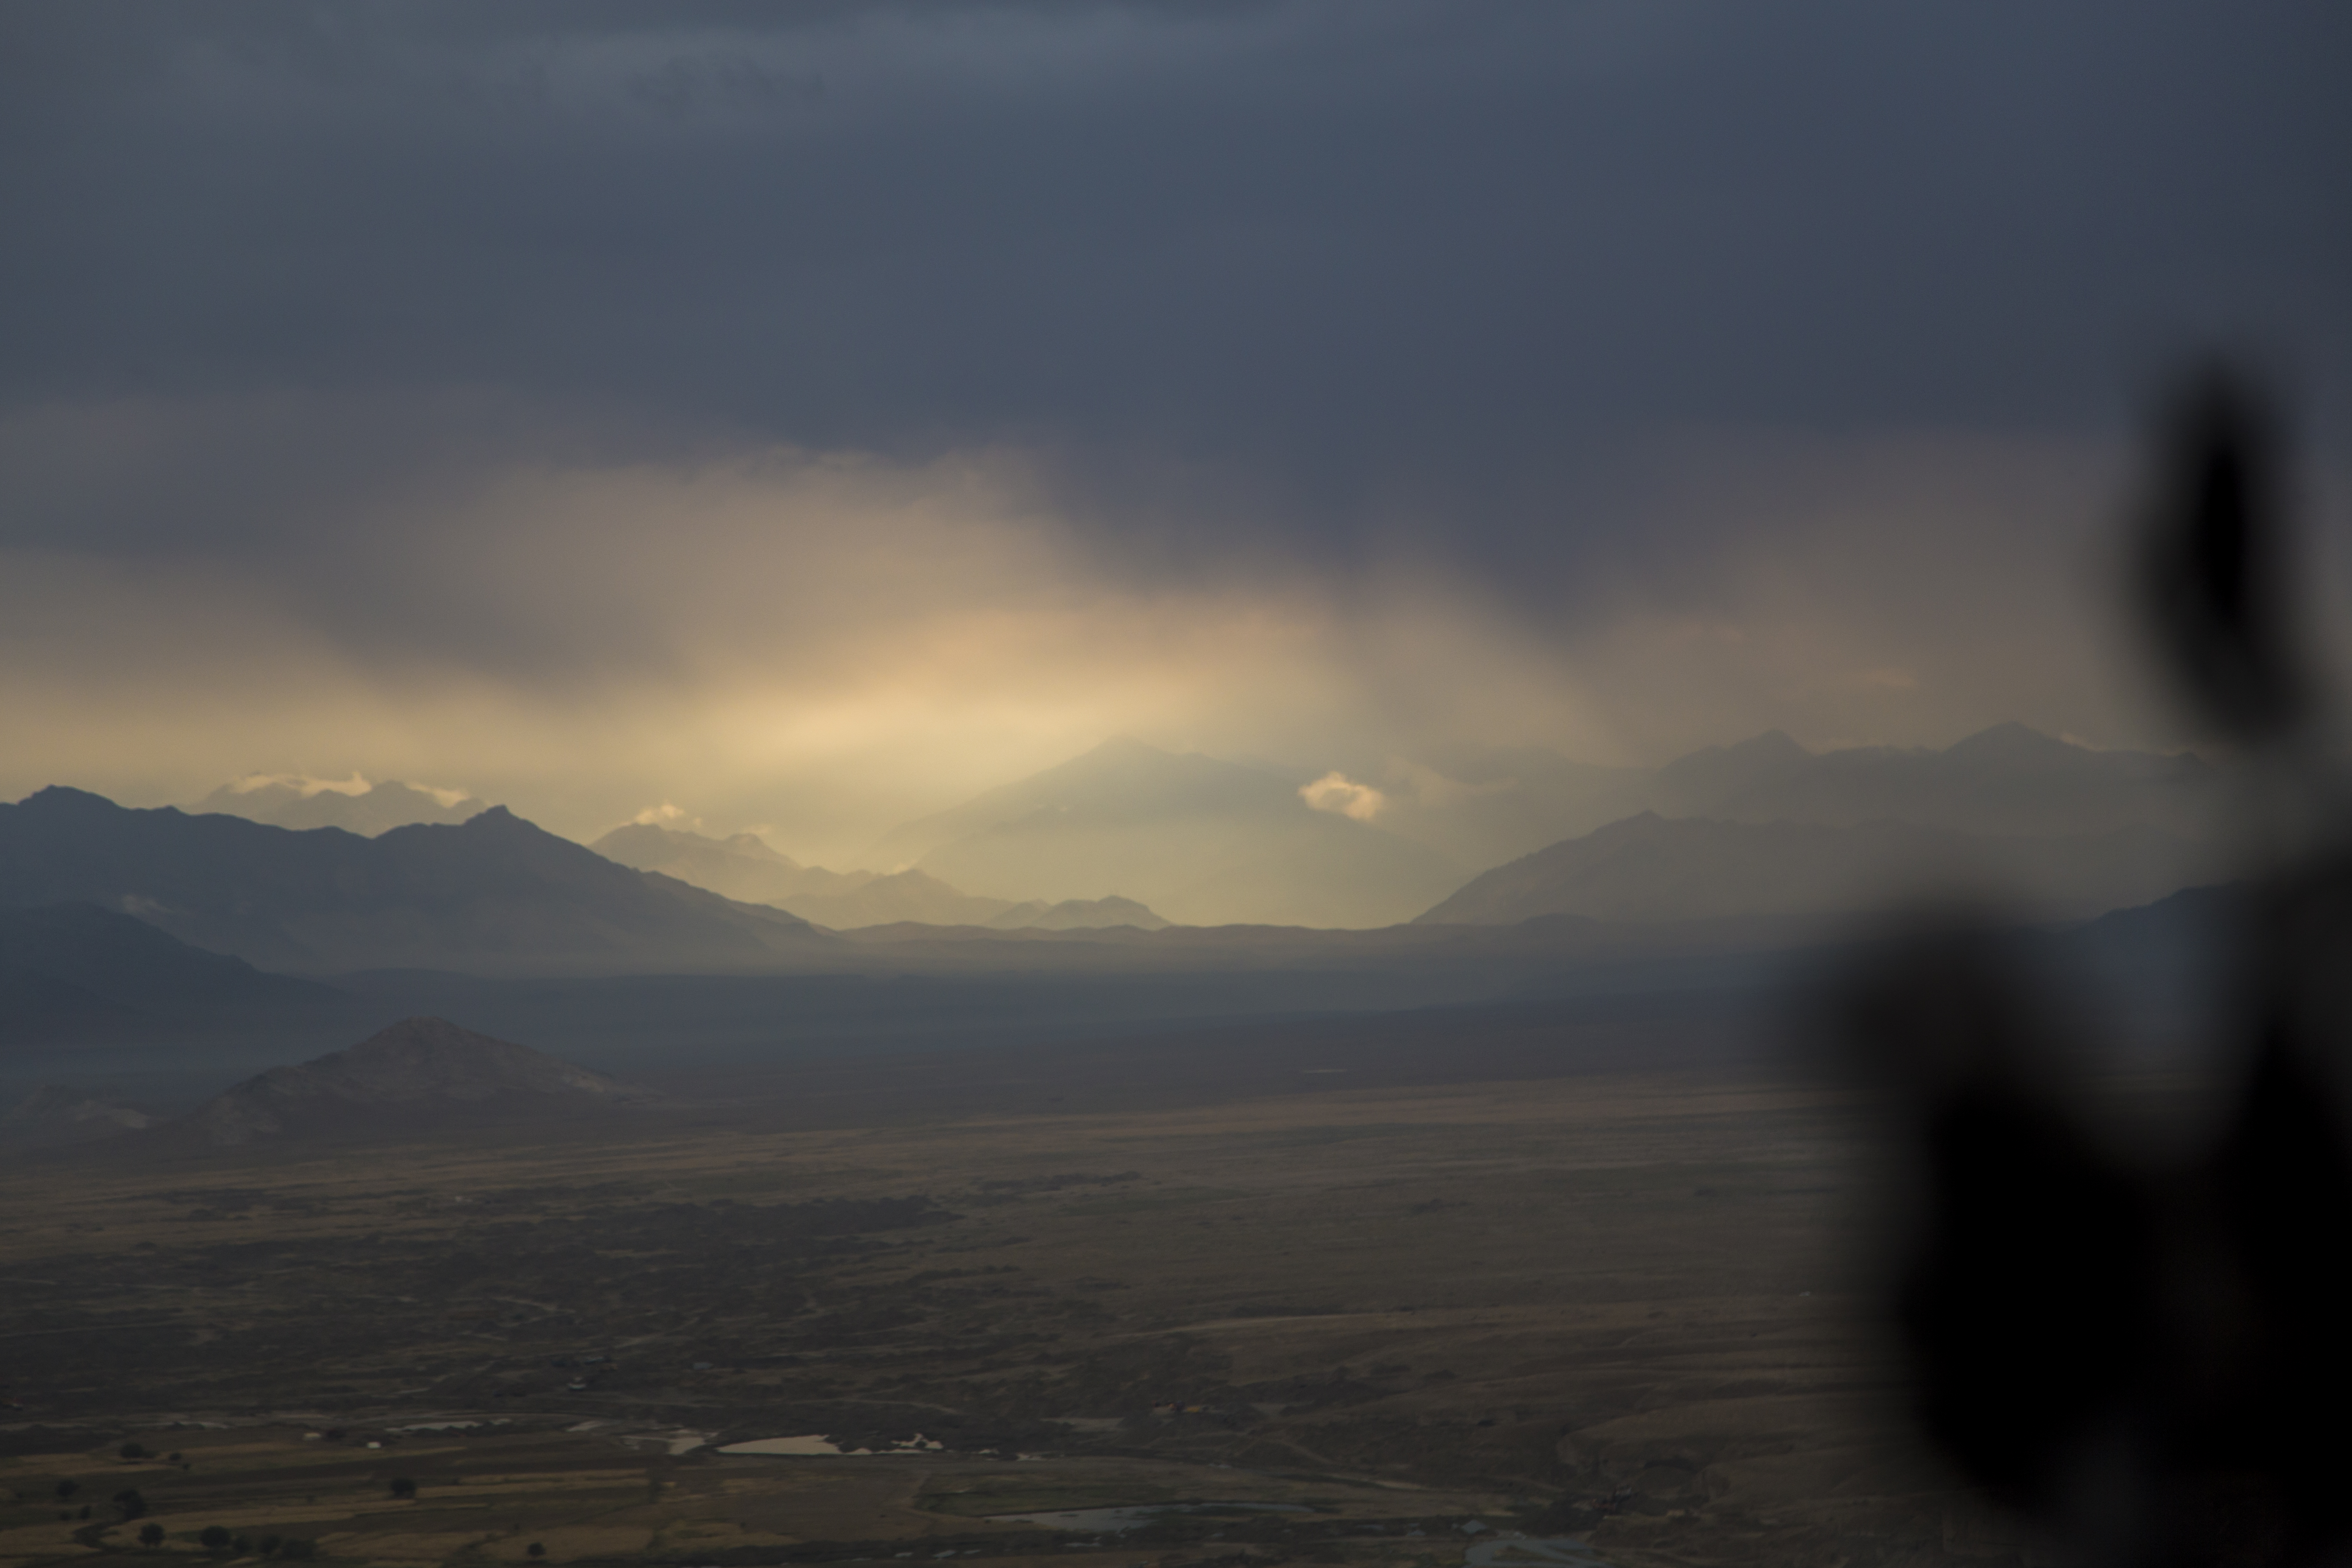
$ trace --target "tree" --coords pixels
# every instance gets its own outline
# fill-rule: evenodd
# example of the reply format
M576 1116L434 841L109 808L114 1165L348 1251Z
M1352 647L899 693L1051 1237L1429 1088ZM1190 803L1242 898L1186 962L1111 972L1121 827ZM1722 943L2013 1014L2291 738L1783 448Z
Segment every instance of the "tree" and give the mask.
M147 1505L142 1494L134 1489L127 1489L114 1495L113 1500L121 1511L122 1518L126 1521L141 1518L147 1510Z
M283 1543L282 1538L274 1533L266 1533L258 1539L257 1549L260 1554L266 1557L276 1554Z
M129 1460L136 1460L151 1457L150 1451L135 1440L123 1443L119 1450L120 1458Z
M137 1538L142 1546L152 1548L160 1546L164 1540L165 1531L160 1523L152 1521L141 1528Z
M535 1559L544 1557L546 1550L542 1542L534 1542L528 1544L527 1551L529 1556Z
M79 1482L69 1479L58 1481L55 1489L57 1497L61 1500L69 1500L79 1491Z
M390 1483L390 1490L394 1498L414 1499L417 1489L416 1482L410 1478L402 1477L393 1479Z
M289 1538L281 1544L278 1554L283 1558L299 1561L311 1559L316 1553L316 1543L312 1540L299 1538Z
M225 1527L217 1525L205 1527L198 1536L199 1544L208 1551L216 1552L226 1550L231 1544L233 1538L231 1532Z

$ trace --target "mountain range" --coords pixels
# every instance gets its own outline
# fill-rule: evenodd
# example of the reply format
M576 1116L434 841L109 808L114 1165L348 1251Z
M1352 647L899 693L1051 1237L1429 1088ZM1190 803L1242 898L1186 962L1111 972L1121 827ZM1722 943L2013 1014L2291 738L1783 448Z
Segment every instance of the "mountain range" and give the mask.
M2204 831L2221 783L2216 770L2193 755L2096 751L2039 733L2021 724L2004 722L1937 751L1872 747L1811 752L1783 732L1770 731L1735 746L1706 749L1675 760L1599 807L1610 821L1644 808L1664 816L1851 826L1888 820L1977 834L2051 837L2146 826L2190 837Z
M651 824L631 824L609 832L590 845L596 853L623 865L671 877L742 901L769 904L837 931L907 921L937 925L976 925L1002 929L1075 929L1129 924L1154 930L1168 923L1145 906L1126 899L1019 901L967 894L921 870L839 872L799 864L750 833L721 839Z
M2189 837L2202 834L2217 801L2220 773L2194 755L2095 751L2006 722L1939 750L1859 746L1812 752L1782 731L1769 731L1737 744L1705 748L1651 770L1580 765L1542 748L1457 749L1403 764L1373 822L1389 831L1443 848L1476 868L1491 868L1646 811L1665 817L1856 826L1883 820L1990 835L2054 837L2144 826Z
M1611 905L1679 919L1731 907L1839 908L1944 858L1971 859L1967 846L1888 826L1999 840L2091 840L2128 829L2139 837L2057 850L2038 868L2034 851L1990 844L1979 868L2028 872L2018 889L2053 910L2089 910L2183 885L2196 858L2181 847L2205 831L2220 791L2218 771L2194 756L2098 751L2003 723L1939 751L1874 747L1811 752L1780 731L1691 753L1654 770L1587 767L1538 748L1447 753L1441 767L1418 765L1360 821L1309 806L1297 779L1274 770L1114 740L1078 758L893 830L862 857L870 865L903 865L982 894L1009 898L1091 895L1110 883L1182 923L1376 924L1418 917L1450 900L1475 873L1647 814L1656 818L1820 828L1793 857L1787 899L1706 888L1704 866L1681 863L1662 885L1683 891ZM1643 840L1654 856L1675 839L1686 862L1749 837L1652 828ZM1464 864L1457 856L1508 848L1509 854ZM2141 849L2153 858L2143 871L2126 863Z
M493 806L459 826L408 825L369 839L333 827L294 832L222 815L190 816L174 808L129 809L85 792L51 787L0 810L0 900L18 907L77 901L131 914L194 945L279 971L322 972L413 967L485 973L573 973L619 967L638 971L772 968L830 941L797 917L621 866Z
M2196 879L2200 858L2181 839L2147 826L2051 837L1983 835L1884 820L1852 826L1666 818L1646 811L1487 871L1418 918L1419 924L1507 924L1545 916L1570 915L1611 921L1664 921L1861 911L1905 896L1983 892L2045 918L2084 917L2161 898Z
M278 826L299 829L333 826L371 837L397 826L420 824L456 826L488 809L481 800L394 781L383 781L356 789L310 781L299 784L274 778L259 778L222 786L185 809L194 814L225 814Z
M493 806L459 824L404 825L370 838L332 827L292 831L224 815L128 809L83 792L52 787L0 810L0 906L90 904L268 970L317 973L397 968L512 974L813 972L1040 962L1034 940L1111 940L1087 964L1159 936L1158 956L1291 948L1268 928L1499 924L1548 916L1649 923L1816 916L1870 906L1888 890L1959 870L2045 914L2076 917L2144 901L2215 875L2191 834L2218 790L2216 772L2194 758L2093 752L2011 724L1934 752L1869 749L1812 753L1779 732L1690 755L1648 773L1555 772L1553 807L1571 786L1598 790L1583 809L1622 814L1477 874L1381 825L1309 805L1311 791L1276 770L1118 741L892 832L874 855L914 860L887 872L803 867L749 834L722 840L645 824L614 830L590 850ZM135 998L102 994L63 973L0 980L23 1026L93 1037L134 1026ZM1232 928L1207 946L1158 928L1166 918ZM1509 765L1533 775L1541 758L1518 755ZM844 948L839 931L883 935Z

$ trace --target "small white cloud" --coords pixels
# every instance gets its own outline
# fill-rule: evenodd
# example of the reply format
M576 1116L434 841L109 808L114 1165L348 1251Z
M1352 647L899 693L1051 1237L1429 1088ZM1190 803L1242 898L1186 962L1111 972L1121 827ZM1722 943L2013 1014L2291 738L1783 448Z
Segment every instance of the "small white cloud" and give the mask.
M445 808L452 807L472 797L471 792L466 789L427 785L411 783L408 787L429 796Z
M1360 822L1370 822L1388 803L1384 795L1373 786L1350 781L1336 770L1299 788L1298 795L1312 809L1336 813Z
M631 820L634 825L668 826L687 819L688 814L673 804L666 802L659 805L646 808L635 815Z
M242 795L274 786L294 790L306 798L331 792L355 797L371 793L373 784L355 771L349 780L329 780L297 774L253 774L236 780L231 786L235 793Z

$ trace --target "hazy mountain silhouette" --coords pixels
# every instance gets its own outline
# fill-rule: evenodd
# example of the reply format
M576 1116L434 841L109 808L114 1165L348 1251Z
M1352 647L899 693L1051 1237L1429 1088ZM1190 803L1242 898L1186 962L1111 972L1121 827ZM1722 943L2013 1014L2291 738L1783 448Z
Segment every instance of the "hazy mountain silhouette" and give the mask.
M1945 887L2000 889L2039 916L2084 916L2155 900L2196 879L2196 858L2181 841L2147 826L2059 837L1997 837L1886 821L1850 826L1668 818L1646 812L1484 873L1418 918L1418 924L1501 924L1560 914L1622 921L1681 921L1857 910L1877 907L1896 893Z
M394 1024L356 1046L296 1066L274 1068L236 1085L160 1131L194 1135L215 1146L260 1140L431 1131L448 1126L651 1103L650 1093L525 1047L464 1029L442 1018L415 1017Z
M1128 900L1069 900L1055 905L970 895L919 869L884 875L869 871L844 873L798 864L750 833L721 838L637 823L607 833L590 847L610 858L643 870L657 871L740 900L768 903L836 931L905 921L940 925L1047 926L1052 930L1131 923L1153 930L1167 923L1144 906Z
M790 907L789 900L803 897L832 897L852 892L877 879L872 871L844 873L803 865L770 847L755 834L742 833L721 838L639 822L614 829L589 846L597 853L622 865L668 876L740 901Z
M1379 828L1433 847L1465 868L1491 867L1568 837L1579 836L1628 813L1625 803L1654 770L1581 763L1544 747L1492 747L1456 744L1426 751L1384 781L1386 799L1373 822Z
M435 793L397 781L382 781L355 795L331 788L305 789L273 779L249 787L225 785L186 808L193 814L225 814L295 830L333 826L371 837L397 826L417 824L458 825L487 809L486 804L469 796L446 805Z
M368 839L334 828L294 832L222 815L189 816L175 809L131 810L84 792L52 787L0 810L0 897L21 906L79 900L130 913L193 944L275 968L320 972L384 967L445 968L487 973L766 968L831 941L784 911L733 902L677 880L629 869L495 807L459 826L409 826Z
M1113 896L1097 900L1066 900L1049 905L1034 900L1017 904L987 921L985 924L998 930L1028 929L1049 931L1100 930L1127 927L1148 931L1164 930L1171 924L1145 905L1131 900Z
M1643 808L1667 816L1722 816L1727 802L1790 783L1810 772L1821 760L1783 731L1774 730L1729 746L1706 747L1668 763L1637 785L1631 798L1640 800Z
M1968 832L2012 835L2084 834L2143 825L2189 836L2200 832L2217 782L2215 771L2195 756L2095 751L2039 733L2021 724L2004 723L1969 737L1942 751L1858 748L1813 754L1777 731L1731 747L1709 749L1678 759L1610 804L1665 815L1748 822L1779 821L1838 826L1897 821Z
M1191 924L1238 922L1341 926L1378 925L1405 919L1458 882L1464 869L1433 848L1305 804L1294 782L1268 771L1192 753L1176 754L1119 737L1077 758L893 831L863 858L872 864L915 866L958 887L1024 902L1121 896L1141 901L1171 921Z
M1381 827L1453 851L1470 864L1492 866L1647 810L1666 817L1852 826L1888 820L1979 833L2036 835L2095 833L2139 824L2200 837L2219 783L2215 770L2194 756L2091 751L2008 722L1939 751L1865 746L1813 753L1782 731L1769 731L1734 745L1704 748L1654 770L1588 768L1540 749L1491 750L1462 748L1433 755L1397 785L1375 821Z
M0 1046L113 1044L159 1040L233 1027L257 1030L346 1013L353 999L318 983L261 973L239 958L194 948L131 916L85 903L64 903L26 910L0 910Z

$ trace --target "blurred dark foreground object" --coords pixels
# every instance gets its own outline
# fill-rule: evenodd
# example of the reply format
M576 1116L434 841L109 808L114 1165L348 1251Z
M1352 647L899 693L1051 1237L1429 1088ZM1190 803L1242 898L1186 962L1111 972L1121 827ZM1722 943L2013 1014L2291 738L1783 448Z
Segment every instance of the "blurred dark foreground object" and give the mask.
M2009 957L1990 923L1949 921L1883 944L1836 997L1844 1047L1885 1095L1888 1134L1911 1179L1895 1184L1887 1304L1912 1359L1920 1420L1948 1456L2067 1560L2097 1565L2292 1564L2339 1561L2352 1543L2352 1143L2347 1137L2347 986L2352 986L2352 865L2324 811L2301 816L2298 845L2273 841L2244 903L2228 1033L2212 1044L2216 1081L2234 1100L2191 1152L2134 1149L2095 1112L2087 1085L2068 1081L2069 1026ZM2290 635L2270 430L2254 400L2223 374L2209 372L2179 401L2164 440L2159 494L2144 534L2144 598L2159 647L2186 697L2266 775L2255 799L2326 802L2334 792L2311 734L2315 689Z

